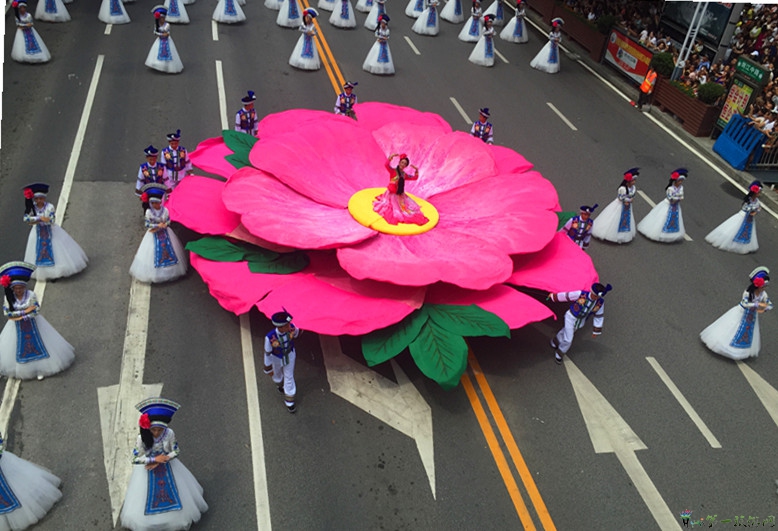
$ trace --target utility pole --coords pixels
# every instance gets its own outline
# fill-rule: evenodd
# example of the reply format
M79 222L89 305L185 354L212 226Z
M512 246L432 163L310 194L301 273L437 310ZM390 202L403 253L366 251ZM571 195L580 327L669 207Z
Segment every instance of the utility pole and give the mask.
M707 9L709 2L699 2L697 5L679 54L675 67L671 76L671 80L678 80L682 73L691 49L693 46L700 27L704 18L704 14Z

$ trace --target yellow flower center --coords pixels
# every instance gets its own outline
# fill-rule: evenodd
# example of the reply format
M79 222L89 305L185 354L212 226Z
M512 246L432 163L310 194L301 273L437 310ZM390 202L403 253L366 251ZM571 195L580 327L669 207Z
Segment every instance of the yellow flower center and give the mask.
M379 196L386 191L386 188L367 188L357 192L349 199L348 206L349 212L356 221L362 225L381 233L404 236L421 234L430 230L436 226L439 220L439 214L436 208L430 203L411 194L405 193L418 204L422 212L429 221L422 225L410 223L399 223L395 225L389 223L373 209L373 201Z

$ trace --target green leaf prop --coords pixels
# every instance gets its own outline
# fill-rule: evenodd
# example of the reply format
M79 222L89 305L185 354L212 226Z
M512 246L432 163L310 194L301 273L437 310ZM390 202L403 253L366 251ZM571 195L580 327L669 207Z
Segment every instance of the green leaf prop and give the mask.
M184 248L208 260L223 262L232 262L247 261L250 272L255 273L286 274L298 272L306 268L309 262L307 255L303 252L297 251L290 253L278 253L256 246L232 242L221 237L209 236L194 241L188 242Z
M445 389L453 389L458 383L467 366L468 347L463 338L452 334L435 323L432 319L428 319L422 327L417 338L408 346L411 354L420 370L428 377L435 381Z
M413 312L398 323L370 333L362 337L362 346L363 354L369 366L374 366L389 360L404 350L419 334L422 327L428 319L428 314L425 305L422 308Z
M577 215L577 212L572 211L570 212L567 211L563 212L556 212L559 220L558 226L557 230L559 230L566 224L568 220Z
M507 324L498 316L475 305L464 306L458 305L444 305L430 304L424 306L433 322L450 333L458 336L467 337L485 336L496 337L510 337L510 330Z
M222 135L226 145L234 152L225 159L238 169L251 165L249 158L249 153L258 139L252 135L245 133L232 130L223 130Z

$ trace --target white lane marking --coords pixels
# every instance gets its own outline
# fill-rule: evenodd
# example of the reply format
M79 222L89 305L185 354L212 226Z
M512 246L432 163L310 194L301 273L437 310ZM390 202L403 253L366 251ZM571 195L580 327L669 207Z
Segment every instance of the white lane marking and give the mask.
M139 415L134 406L143 399L161 392L162 384L143 385L150 305L151 285L133 279L130 290L126 328L122 356L119 384L97 389L103 437L104 460L109 488L114 526L118 518L132 471L132 466L129 462L137 435L137 420Z
M222 130L229 129L227 114L227 110L224 79L221 59L215 61L217 84L217 89Z
M459 103L454 97L450 97L449 99L467 124L472 124L473 122Z
M547 106L549 106L552 110L554 112L560 117L564 123L574 131L577 131L577 129L572 122L565 117L551 102L547 102Z
M428 478L433 497L436 498L436 486L431 408L397 364L393 360L392 365L397 383L391 381L343 354L338 337L319 335L329 385L332 392L409 437L415 440L420 457Z
M645 445L613 407L572 361L566 356L564 364L596 453L614 452L622 466L641 496L660 529L681 529L676 516L669 508L654 484L637 458L635 451L647 448Z
M257 529L264 531L271 531L270 507L263 438L254 354L249 314L244 314L239 317L242 354L249 424L253 474L254 482Z
M737 365L773 420L776 425L778 425L778 391L773 387L762 377L749 366L742 361L738 361Z
M212 25L212 39L213 41L217 41L219 40L218 35L218 26L217 21L213 20L211 21Z
M501 53L495 48L494 47L494 52L505 64L509 64L509 60Z
M657 204L653 202L647 194L645 194L642 190L638 190L637 192L653 209L656 205ZM684 234L684 239L687 241L693 241L693 239L686 233Z
M712 448L721 448L721 444L716 438L676 385L654 357L646 357L646 359L674 397L678 402L708 442Z
M68 205L70 193L77 164L82 146L85 133L104 60L105 55L98 55L94 70L74 142L59 198L56 205L57 211L56 223L61 225ZM3 395L3 401L0 405L0 427L6 434L10 418L21 383L9 377ZM42 305L46 286L46 280L36 281L34 290L41 305Z
M421 53L408 36L404 36L404 38L416 55L421 55Z
M110 35L111 33L112 28L113 24L107 24L105 29L104 31L104 35Z

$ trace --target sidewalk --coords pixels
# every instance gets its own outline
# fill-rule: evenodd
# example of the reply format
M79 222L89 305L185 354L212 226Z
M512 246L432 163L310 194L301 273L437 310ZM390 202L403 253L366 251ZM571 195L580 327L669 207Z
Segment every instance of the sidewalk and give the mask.
M684 130L681 124L673 118L670 114L662 112L657 108L650 106L648 111L642 111L649 113L679 137L696 149L709 161L731 178L745 188L753 181L763 179L762 172L751 173L734 169L713 150L714 139L703 137L694 137ZM570 52L565 55L572 60L577 60L584 63L617 88L631 100L637 100L638 87L606 63L597 63L590 58L588 53L572 40L566 38L561 46ZM773 188L765 186L759 199L773 210L778 210L778 185ZM538 13L528 9L526 18L530 24L542 28L544 32L543 37L549 33L550 27L544 23L541 17ZM767 172L773 180L778 180L772 172Z

